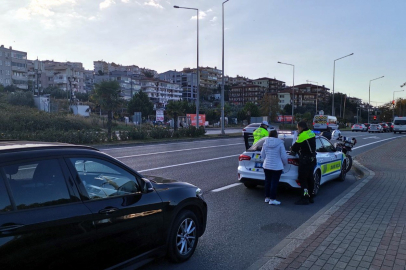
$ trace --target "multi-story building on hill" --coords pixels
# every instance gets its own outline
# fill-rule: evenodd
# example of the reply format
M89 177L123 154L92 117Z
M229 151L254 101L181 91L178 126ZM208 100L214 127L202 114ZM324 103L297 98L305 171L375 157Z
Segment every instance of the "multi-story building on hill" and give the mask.
M11 46L8 48L4 47L4 45L0 45L0 83L4 86L8 86L13 85L20 89L24 90L28 90L28 85L27 62L27 52L13 50Z

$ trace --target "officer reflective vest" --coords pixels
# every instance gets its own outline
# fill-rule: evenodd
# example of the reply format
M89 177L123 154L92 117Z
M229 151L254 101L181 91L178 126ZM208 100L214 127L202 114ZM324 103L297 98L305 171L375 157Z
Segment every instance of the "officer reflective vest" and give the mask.
M315 137L315 133L314 133L309 129L310 130L305 130L299 134L299 135L296 141L297 143L301 143L304 142L304 141L309 139Z
M269 135L269 134L268 130L262 127L260 127L253 132L254 140L254 144L259 140L262 138L270 136Z

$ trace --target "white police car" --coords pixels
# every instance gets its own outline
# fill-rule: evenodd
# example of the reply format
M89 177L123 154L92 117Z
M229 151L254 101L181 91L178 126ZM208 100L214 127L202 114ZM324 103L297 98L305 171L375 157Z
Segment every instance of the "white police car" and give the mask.
M314 181L315 183L314 194L318 193L320 185L328 181L335 179L342 181L344 181L346 177L345 162L345 157L343 153L336 150L329 140L316 134L316 140L317 164L314 170ZM263 161L261 154L262 146L266 138L263 138L239 156L238 176L238 180L243 183L248 188L253 188L259 185L265 185L265 177L263 167L262 169ZM285 148L288 154L288 165L284 166L283 172L280 179L280 183L284 183L293 188L300 188L300 184L298 180L298 173L299 157L290 155L289 152L291 146L295 140L295 135L290 131L285 133L280 131L278 137L284 141Z

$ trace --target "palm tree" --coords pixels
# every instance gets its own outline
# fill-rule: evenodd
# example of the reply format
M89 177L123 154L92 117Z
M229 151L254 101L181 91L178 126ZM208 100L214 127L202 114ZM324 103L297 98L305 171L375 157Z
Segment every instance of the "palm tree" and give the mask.
M108 137L111 141L112 123L112 118L113 112L119 108L122 102L122 98L120 96L121 91L119 83L116 81L104 81L99 84L96 84L91 98L94 102L100 106L102 110L106 110L108 113L108 119L107 123L108 131Z

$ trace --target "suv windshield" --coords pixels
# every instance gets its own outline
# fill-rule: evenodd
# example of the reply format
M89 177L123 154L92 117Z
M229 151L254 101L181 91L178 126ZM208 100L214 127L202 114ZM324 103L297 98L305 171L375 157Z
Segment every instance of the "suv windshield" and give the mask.
M394 125L406 125L406 120L395 120Z

